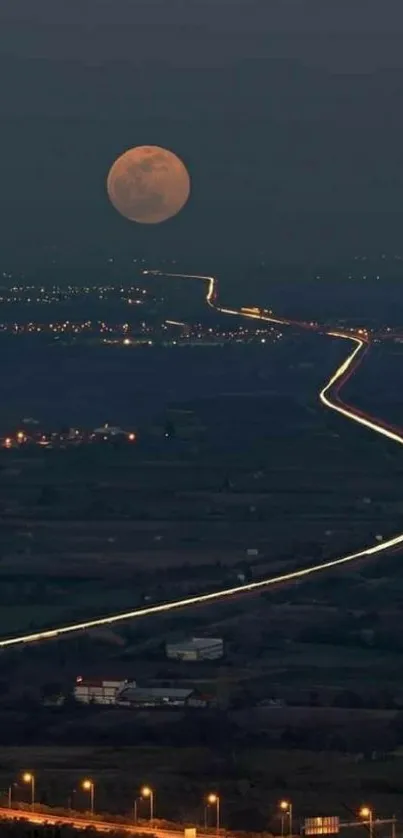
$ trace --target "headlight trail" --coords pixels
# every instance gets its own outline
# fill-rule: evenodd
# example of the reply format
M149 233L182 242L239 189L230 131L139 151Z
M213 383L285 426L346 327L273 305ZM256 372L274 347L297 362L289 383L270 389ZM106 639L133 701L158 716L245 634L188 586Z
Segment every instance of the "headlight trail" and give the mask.
M357 552L283 574L258 581L208 593L203 593L180 599L135 609L131 611L120 613L50 629L0 640L0 648L9 648L14 646L62 637L73 632L89 630L120 623L129 620L161 614L178 610L185 607L209 603L245 593L250 593L279 584L300 580L321 572L390 550L403 544L403 533L382 542L365 548ZM319 393L319 399L326 407L367 428L399 444L403 444L403 435L380 420L374 418L342 401L339 394L342 386L357 369L369 347L368 341L360 336L340 331L323 331L328 336L351 341L354 345L353 349L331 377ZM318 332L320 329L317 325L283 318L276 318L256 308L231 309L217 304L217 282L215 277L174 273L165 273L161 271L144 271L148 274L189 279L196 279L205 283L207 288L205 300L210 307L223 314L248 318L285 326L293 326Z

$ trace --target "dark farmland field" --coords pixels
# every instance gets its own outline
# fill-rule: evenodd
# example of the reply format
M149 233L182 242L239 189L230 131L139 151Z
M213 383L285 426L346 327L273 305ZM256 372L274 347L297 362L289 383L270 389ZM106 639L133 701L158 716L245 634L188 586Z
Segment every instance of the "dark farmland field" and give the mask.
M174 346L166 348L152 347L137 347L42 344L33 338L3 336L0 340L0 367L1 383L0 432L27 416L36 418L43 424L51 428L66 424L92 427L106 421L127 427L153 419L170 404L234 392L251 393L284 388L284 370L295 356L295 346L290 345L287 338L263 346L259 344L196 347Z

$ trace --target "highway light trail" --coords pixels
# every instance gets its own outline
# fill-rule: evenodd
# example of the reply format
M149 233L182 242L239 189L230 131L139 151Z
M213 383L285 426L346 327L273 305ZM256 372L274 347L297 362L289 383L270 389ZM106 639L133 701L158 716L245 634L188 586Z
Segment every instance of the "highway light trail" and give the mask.
M301 580L320 572L348 564L357 560L390 550L403 544L403 533L389 539L350 554L273 577L208 593L197 594L177 600L139 608L129 611L28 634L0 640L0 648L7 648L65 636L73 632L84 631L118 624L129 620L157 615L178 610L185 607L218 601L238 595L266 589L277 584ZM399 444L403 444L403 435L386 424L343 402L339 394L341 388L355 371L362 360L368 348L368 340L357 335L336 331L322 332L331 337L352 341L354 345L353 349L319 393L320 402L328 408L365 427ZM189 279L196 279L207 284L206 302L210 307L223 314L248 318L285 326L293 326L320 332L320 328L315 324L304 323L283 318L276 318L256 308L231 309L219 305L216 300L217 294L217 283L215 277L207 276L166 273L158 271L149 271L144 273Z
M152 838L182 838L183 829L165 829L155 825L151 827L144 824L138 825L125 823L104 821L76 813L67 816L59 813L53 815L51 811L41 812L34 812L16 808L9 808L0 807L0 819L24 821L34 824L49 826L70 826L77 830L91 830L102 833L126 833L133 836L148 835ZM211 835L204 835L204 838L211 838ZM203 838L203 834L198 833L199 838Z
M368 344L360 339L347 334L336 332L328 332L328 336L352 340L357 344L353 351L336 371L319 394L320 401L327 407L364 426L374 431L399 444L403 444L403 435L397 431L389 427L380 420L376 420L366 415L361 411L346 405L338 398L338 394L341 387L348 379L355 370L358 364L354 365L354 361L361 363L364 356L364 352L368 350ZM337 401L332 401L329 396L333 388L335 389L335 394Z

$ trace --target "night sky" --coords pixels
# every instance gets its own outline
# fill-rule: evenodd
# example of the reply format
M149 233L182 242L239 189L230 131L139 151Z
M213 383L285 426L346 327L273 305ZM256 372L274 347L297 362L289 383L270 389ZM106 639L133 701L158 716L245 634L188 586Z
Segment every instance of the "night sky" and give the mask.
M403 210L403 0L177 0L1 0L0 7L0 97L1 142L0 241L3 258L16 262L53 244L80 254L84 262L94 248L105 252L164 253L207 258L262 255L278 260L331 259L360 252L402 252ZM157 228L140 227L123 220L108 203L103 185L110 165L126 148L145 143L167 146L181 156L190 170L193 186L191 201L179 217Z

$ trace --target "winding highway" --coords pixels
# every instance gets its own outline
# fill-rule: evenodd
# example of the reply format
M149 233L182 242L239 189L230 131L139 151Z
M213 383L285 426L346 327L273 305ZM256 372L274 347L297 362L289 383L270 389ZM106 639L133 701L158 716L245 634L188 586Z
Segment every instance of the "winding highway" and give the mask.
M190 606L217 601L266 588L279 584L302 579L324 571L393 549L403 544L403 532L387 540L364 547L359 551L287 573L213 592L196 594L188 597L139 608L125 612L4 639L0 640L0 648L6 648L58 638L69 634L117 624L126 621L178 610ZM274 324L312 330L333 338L337 338L350 342L353 346L346 358L333 374L319 393L319 399L324 406L342 415L346 418L401 445L403 444L403 433L383 422L346 403L341 399L340 392L346 382L357 370L370 346L368 337L361 331L357 334L340 331L327 331L316 324L273 317L271 314L256 308L231 309L220 305L217 300L218 293L216 277L208 276L168 273L157 271L143 271L147 274L182 278L188 280L194 279L204 283L206 288L205 301L210 307L223 314L254 319Z

